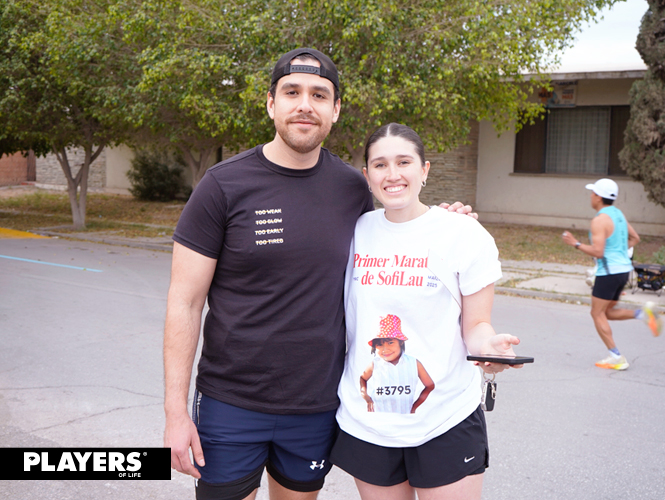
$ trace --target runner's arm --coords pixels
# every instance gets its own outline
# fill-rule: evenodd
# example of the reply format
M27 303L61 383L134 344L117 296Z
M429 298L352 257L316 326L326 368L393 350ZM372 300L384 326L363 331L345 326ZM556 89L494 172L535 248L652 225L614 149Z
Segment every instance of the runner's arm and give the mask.
M628 223L627 222L628 232L628 248L632 248L640 242L640 238L638 234L632 226Z

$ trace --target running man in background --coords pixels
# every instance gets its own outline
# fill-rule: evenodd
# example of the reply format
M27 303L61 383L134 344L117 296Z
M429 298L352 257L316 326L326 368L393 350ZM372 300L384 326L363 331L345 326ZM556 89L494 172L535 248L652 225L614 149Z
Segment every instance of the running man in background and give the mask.
M639 319L645 321L650 328L654 336L658 336L662 329L662 320L654 310L654 305L648 302L643 309L634 310L617 308L616 306L633 266L627 250L641 241L639 235L627 221L621 210L612 206L618 195L618 185L610 179L604 178L586 186L591 192L591 207L598 212L591 222L590 244L583 244L567 231L563 233L563 241L597 260L596 276L592 292L591 315L598 334L608 350L608 356L594 364L602 369L627 370L629 363L616 346L609 320Z

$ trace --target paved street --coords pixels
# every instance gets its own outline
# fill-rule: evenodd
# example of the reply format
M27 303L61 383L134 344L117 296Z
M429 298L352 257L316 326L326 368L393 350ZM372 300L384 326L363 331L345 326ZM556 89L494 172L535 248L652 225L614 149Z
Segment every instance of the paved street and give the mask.
M107 447L146 447L162 445L162 331L171 254L165 252L60 239L0 239L0 446ZM659 499L665 498L665 402L665 335L654 339L645 325L636 321L614 322L615 339L632 366L625 372L612 372L594 368L594 362L607 354L592 327L588 305L497 295L493 322L498 331L516 334L523 340L517 353L534 356L536 363L498 376L497 407L488 416L492 465L485 475L484 500L518 499ZM0 482L0 499L119 499L124 500L193 498L193 481L174 472L172 481ZM349 475L334 469L319 499L354 500L358 498ZM263 487L258 498L268 498Z

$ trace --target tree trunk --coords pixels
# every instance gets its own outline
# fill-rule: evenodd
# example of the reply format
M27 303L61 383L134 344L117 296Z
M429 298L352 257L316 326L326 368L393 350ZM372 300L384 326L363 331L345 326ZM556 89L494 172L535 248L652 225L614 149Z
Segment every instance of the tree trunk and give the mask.
M209 159L213 153L215 153L219 148L219 146L210 147L198 152L198 158L193 150L185 146L178 146L178 148L183 155L185 161L190 168L192 175L192 187L195 188L203 177L208 167Z
M95 161L103 149L104 145L99 146L93 153L93 146L87 144L84 148L85 154L84 161L76 175L73 175L65 147L58 149L54 148L54 151L63 171L67 181L68 192L72 214L72 220L74 229L79 230L85 229L87 195L89 171L91 163Z

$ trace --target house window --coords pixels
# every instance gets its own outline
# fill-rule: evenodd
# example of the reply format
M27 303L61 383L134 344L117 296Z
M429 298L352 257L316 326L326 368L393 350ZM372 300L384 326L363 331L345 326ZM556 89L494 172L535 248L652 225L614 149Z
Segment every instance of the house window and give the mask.
M543 120L538 120L532 125L526 125L516 135L516 147L514 171L518 173L537 173L587 175L625 175L619 164L618 153L623 147L623 134L627 125L630 110L629 106L592 106L584 107L550 109Z

